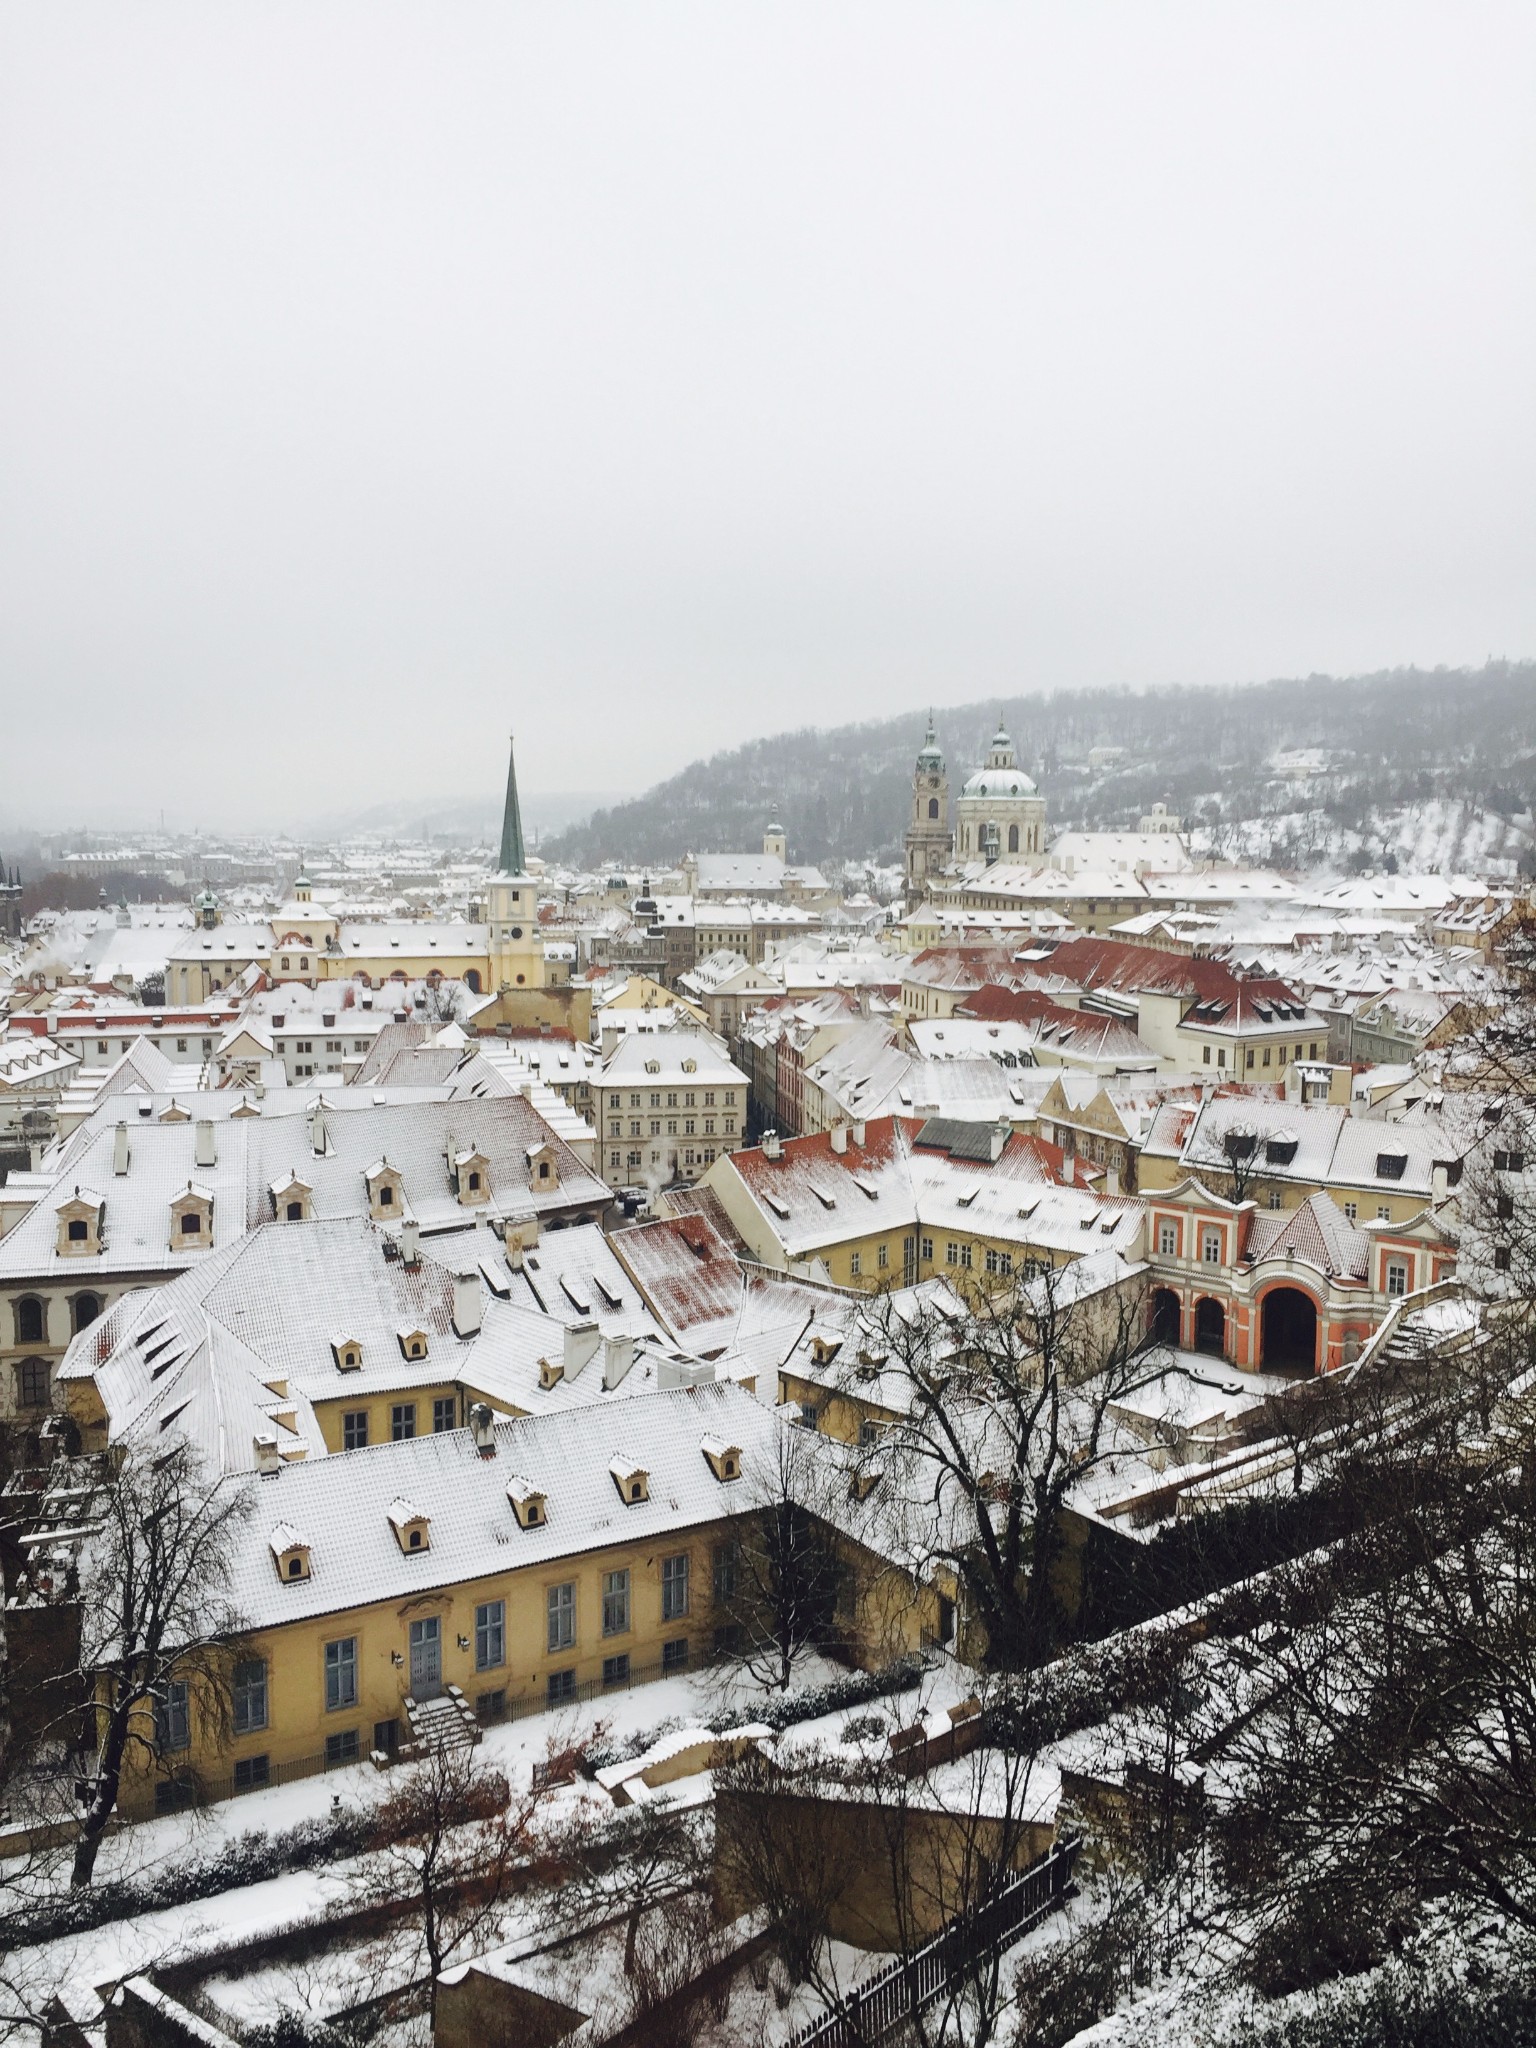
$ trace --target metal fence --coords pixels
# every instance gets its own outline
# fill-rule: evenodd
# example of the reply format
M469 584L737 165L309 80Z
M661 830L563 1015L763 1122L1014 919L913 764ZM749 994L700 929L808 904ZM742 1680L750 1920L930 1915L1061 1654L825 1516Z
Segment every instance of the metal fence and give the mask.
M977 1908L958 1916L914 1953L898 1958L855 1990L841 2005L811 2022L793 2036L786 2048L871 2048L962 1980L969 1967L1017 1938L1064 1903L1082 1838L1073 1837L1053 1848L1043 1859L1008 1880Z

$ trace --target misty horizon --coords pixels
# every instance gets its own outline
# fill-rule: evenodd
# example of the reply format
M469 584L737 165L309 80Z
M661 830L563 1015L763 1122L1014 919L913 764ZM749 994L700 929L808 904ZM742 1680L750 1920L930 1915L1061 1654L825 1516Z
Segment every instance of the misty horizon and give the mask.
M0 814L316 816L479 789L510 725L529 791L640 791L688 761L759 734L1039 689L1219 682L1464 662L1534 647L1536 281L1526 260L1535 145L1524 107L1536 19L1517 8L1085 9L777 8L770 16L680 4L635 15L343 5L241 12L87 6L11 13L0 32L3 444Z

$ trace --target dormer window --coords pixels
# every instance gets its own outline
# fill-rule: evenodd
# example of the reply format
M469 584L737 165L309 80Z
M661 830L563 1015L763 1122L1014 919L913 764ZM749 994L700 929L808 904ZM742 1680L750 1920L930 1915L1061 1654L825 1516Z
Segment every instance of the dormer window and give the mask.
M660 1062L653 1059L645 1061L645 1071L649 1074L659 1074L660 1070Z
M716 1478L723 1483L737 1479L741 1472L741 1448L713 1434L707 1434L700 1440L700 1447Z
M428 1356L429 1342L427 1333L416 1327L407 1327L400 1330L397 1334L403 1357L409 1360L423 1360Z
M490 1163L486 1155L476 1149L467 1149L456 1154L453 1163L457 1198L461 1205L474 1205L485 1200L489 1189Z
M343 1372L361 1369L363 1355L360 1341L350 1339L333 1339L331 1347L337 1368Z
M280 1522L271 1531L269 1545L279 1577L285 1583L299 1583L311 1577L311 1547L307 1538L291 1524Z
M558 1165L554 1149L547 1144L530 1150L528 1156L530 1187L534 1189L546 1189L559 1183Z
M293 1222L308 1220L311 1214L310 1199L313 1189L295 1174L291 1173L283 1179L272 1183L270 1190L275 1218L279 1220Z
M609 1469L622 1499L627 1505L645 1502L649 1497L648 1484L649 1478L648 1471L623 1458L617 1458L611 1462Z
M515 1477L508 1482L507 1495L521 1528L530 1529L543 1527L547 1522L547 1498L544 1492L524 1478Z
M430 1518L403 1497L395 1497L386 1512L403 1554L415 1554L430 1549Z
M213 1196L211 1191L194 1182L189 1182L187 1188L171 1203L170 1246L171 1250L187 1250L211 1247L212 1242L212 1220Z
M62 1257L94 1255L101 1250L100 1235L103 1205L94 1192L77 1185L72 1196L57 1206L58 1225L56 1251Z
M402 1183L398 1170L382 1158L364 1173L371 1215L375 1220L392 1219L403 1211Z

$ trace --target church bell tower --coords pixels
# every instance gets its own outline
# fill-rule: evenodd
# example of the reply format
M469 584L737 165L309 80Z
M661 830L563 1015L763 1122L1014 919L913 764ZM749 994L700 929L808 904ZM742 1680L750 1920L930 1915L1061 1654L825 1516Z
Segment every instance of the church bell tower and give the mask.
M908 909L916 908L927 897L931 878L941 871L952 855L953 837L949 819L949 784L944 757L937 743L931 713L924 744L916 759L911 816L905 836L905 897Z

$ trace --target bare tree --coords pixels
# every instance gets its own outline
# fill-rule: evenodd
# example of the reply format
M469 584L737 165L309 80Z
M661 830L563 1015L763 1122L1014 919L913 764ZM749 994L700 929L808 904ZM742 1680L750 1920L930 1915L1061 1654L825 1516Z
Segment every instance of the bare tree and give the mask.
M478 1767L476 1748L467 1743L444 1743L402 1768L397 1782L376 1811L372 1839L353 1880L353 1890L363 1905L411 1899L434 2012L438 1977L455 1959L468 1953L497 1926L514 1876L529 1858L534 1817L544 1794L532 1788L514 1797L504 1775ZM397 1938L391 1937L391 1953L398 1953Z
M251 1501L247 1486L209 1473L198 1451L182 1439L163 1449L132 1448L108 1472L84 1511L91 1526L78 1554L82 1681L94 1690L95 1755L88 1775L71 1875L76 1886L90 1883L101 1843L118 1800L125 1764L136 1754L159 1772L171 1763L194 1718L216 1733L229 1725L229 1658L245 1627L228 1591L235 1545Z
M798 1750L792 1775L787 1776L757 1750L749 1750L716 1772L716 1904L727 1918L761 1905L783 1966L794 1983L809 1983L828 2004L836 2003L847 1988L839 1983L829 1947L835 1919L857 1884L870 1850L855 1830L828 1824L820 1800L841 1775L836 1764L818 1744Z
M764 1688L787 1689L796 1658L807 1649L828 1649L836 1643L838 1598L843 1572L827 1513L826 1491L835 1480L814 1433L786 1423L779 1430L770 1459L746 1473L748 1511L733 1542L716 1556L714 1593L718 1641L728 1664L745 1670Z
M865 1454L886 1476L893 1505L906 1515L905 1541L913 1555L960 1587L972 1622L985 1630L985 1656L994 1668L1021 1668L1046 1658L1059 1632L1053 1572L1063 1548L1061 1514L1075 1486L1109 1453L1109 1408L1144 1369L1138 1358L1146 1334L1143 1289L1120 1268L1090 1274L1086 1262L956 1303L897 1303L897 1297L878 1298L868 1310L884 1356L885 1401L902 1412Z
M1229 1124L1222 1132L1220 1145L1233 1203L1240 1204L1254 1196L1260 1179L1258 1170L1262 1160L1262 1146L1258 1127L1250 1121Z

